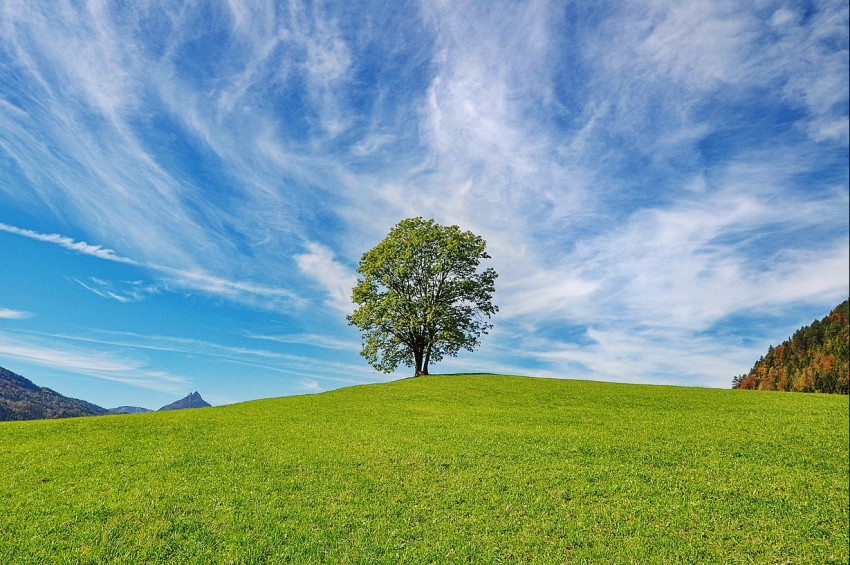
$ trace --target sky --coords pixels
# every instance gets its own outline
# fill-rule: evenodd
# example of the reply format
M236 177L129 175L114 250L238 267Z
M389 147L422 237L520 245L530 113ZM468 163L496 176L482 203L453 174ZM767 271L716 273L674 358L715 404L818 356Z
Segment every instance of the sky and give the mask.
M389 375L375 371L359 356L360 336L346 321L359 258L404 218L420 216L482 235L497 272L494 327L478 349L431 366L432 373L486 372L637 383L727 388L768 349L827 312L850 295L848 164L848 7L846 1L630 1L608 3L548 1L301 2L297 1L144 2L1 0L0 22L0 365L66 395L107 407L133 405L156 408L196 390L214 405L394 380L413 374L406 366Z

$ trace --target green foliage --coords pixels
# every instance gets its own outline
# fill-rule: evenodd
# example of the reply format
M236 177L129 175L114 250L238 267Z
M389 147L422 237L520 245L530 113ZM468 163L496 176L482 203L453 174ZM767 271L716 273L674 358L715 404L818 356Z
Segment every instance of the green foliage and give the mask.
M0 424L0 563L848 563L848 398L834 395L793 395L477 375L410 379L319 394L184 411Z
M761 358L747 374L733 378L733 388L850 394L850 301L846 300L824 318L800 329L790 338L775 348L770 346L766 355Z
M357 270L360 276L351 296L358 307L347 321L361 330L363 342L361 353L371 365L382 371L391 372L401 363L415 368L415 375L428 374L429 364L457 354L460 349L472 351L492 326L488 321L499 309L490 302L497 273L491 268L476 272L481 260L489 258L483 238L453 226L445 227L418 217L400 221L377 246L363 255Z

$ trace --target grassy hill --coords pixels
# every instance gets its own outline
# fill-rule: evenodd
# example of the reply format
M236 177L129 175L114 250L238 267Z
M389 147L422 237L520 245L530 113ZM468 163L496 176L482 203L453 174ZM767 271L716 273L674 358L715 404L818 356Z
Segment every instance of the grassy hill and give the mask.
M848 562L848 400L847 396L779 394L751 391L645 386L484 375L424 377L377 385L354 387L317 395L274 399L188 411L0 424L0 563L257 563L261 562L394 563L562 563L567 562L844 563Z

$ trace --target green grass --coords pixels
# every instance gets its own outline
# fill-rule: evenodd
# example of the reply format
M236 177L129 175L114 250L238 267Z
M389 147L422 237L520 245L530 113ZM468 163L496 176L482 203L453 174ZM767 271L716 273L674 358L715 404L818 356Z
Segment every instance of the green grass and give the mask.
M50 421L0 423L0 563L655 563L848 563L848 396L836 396L630 385L483 375L429 377L344 389L318 395L272 399L210 409Z

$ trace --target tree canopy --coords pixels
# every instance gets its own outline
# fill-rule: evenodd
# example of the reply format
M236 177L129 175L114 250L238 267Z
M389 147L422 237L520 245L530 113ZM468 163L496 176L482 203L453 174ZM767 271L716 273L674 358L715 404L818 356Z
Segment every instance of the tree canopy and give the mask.
M434 221L416 217L400 221L377 246L363 254L357 270L359 277L352 294L352 301L359 306L347 319L350 324L359 328L362 334L362 354L374 368L390 373L401 363L414 367L415 376L428 374L429 364L457 354L462 349L473 351L492 327L488 320L499 310L491 301L497 274L491 267L478 272L480 261L491 258L485 251L486 243L481 237L452 225L445 228Z
M766 355L761 358L747 374L733 378L733 388L850 394L850 338L850 300L845 300L825 317L799 329L787 340L776 347L770 346Z

